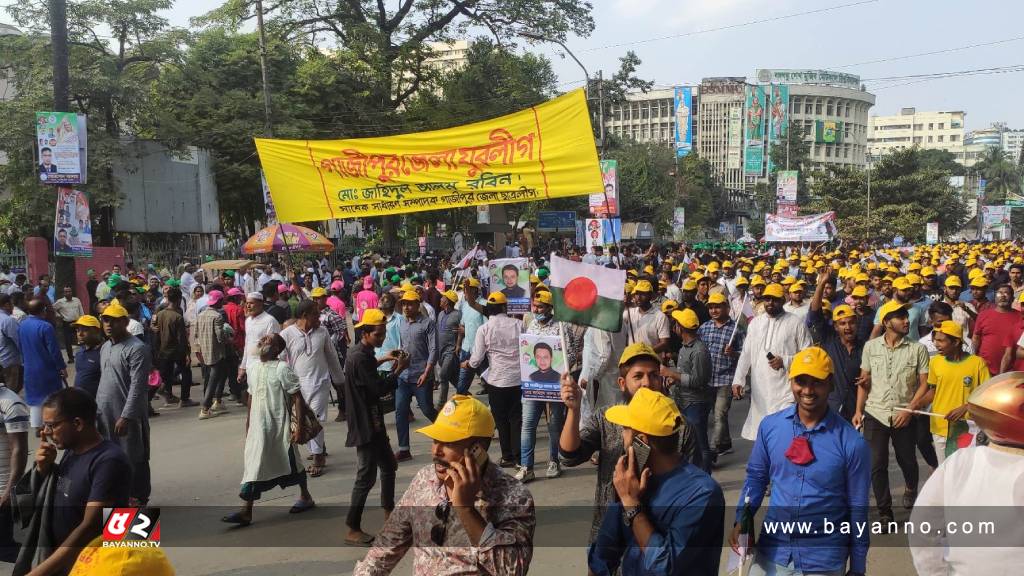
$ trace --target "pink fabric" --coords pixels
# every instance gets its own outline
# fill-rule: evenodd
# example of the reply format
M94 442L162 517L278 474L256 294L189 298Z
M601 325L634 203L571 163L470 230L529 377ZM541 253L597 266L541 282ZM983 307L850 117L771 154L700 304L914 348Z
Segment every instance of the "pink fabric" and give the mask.
M363 290L356 294L354 304L355 308L354 312L355 318L357 322L361 320L362 314L365 310L378 307L379 301L378 297L374 291L370 290Z
M343 318L347 318L347 308L344 302L336 296L333 295L327 298L327 305L339 315Z

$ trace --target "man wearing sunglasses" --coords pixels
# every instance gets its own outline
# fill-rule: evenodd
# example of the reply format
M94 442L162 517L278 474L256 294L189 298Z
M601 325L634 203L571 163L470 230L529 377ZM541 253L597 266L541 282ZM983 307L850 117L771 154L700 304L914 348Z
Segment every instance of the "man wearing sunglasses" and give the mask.
M420 576L477 573L513 576L527 574L532 559L533 537L536 521L533 497L523 484L489 461L487 454L495 424L489 408L471 396L457 395L446 403L433 424L416 431L433 439L433 464L420 470L377 536L373 547L353 571L356 576L390 574L410 547L414 550L413 575Z

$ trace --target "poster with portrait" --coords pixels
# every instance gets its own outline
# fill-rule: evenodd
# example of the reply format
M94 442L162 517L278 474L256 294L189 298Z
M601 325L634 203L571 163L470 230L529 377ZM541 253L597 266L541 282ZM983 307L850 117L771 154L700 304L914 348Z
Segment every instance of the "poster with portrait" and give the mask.
M677 241L683 241L685 234L685 207L675 207L673 214L673 239Z
M617 160L601 160L600 164L603 186L603 191L589 196L589 207L591 215L608 217L618 215L618 193Z
M544 336L527 333L521 333L519 341L519 358L523 399L556 402L561 402L560 387L560 379L566 364L565 355L558 336Z
M276 212L267 182L264 174L261 169L261 185L267 225L272 225L278 223Z
M681 158L689 154L692 149L691 115L692 103L692 87L679 87L674 88L675 122L675 145L677 157Z
M759 176L763 173L764 161L764 148L766 117L766 95L764 86L747 86L745 90L744 111L745 119L744 140L745 144L744 155L744 174L749 175Z
M41 182L45 184L82 184L82 167L79 132L80 127L78 114L66 112L36 112L36 133L37 171Z
M91 221L90 210L87 197L83 192L67 187L59 187L56 208L53 247L54 254L58 256L85 257L91 257L93 249L91 233Z
M530 311L530 289L529 282L530 270L527 258L491 259L488 264L488 269L490 281L490 288L492 292L499 291L507 297L507 314L524 314Z

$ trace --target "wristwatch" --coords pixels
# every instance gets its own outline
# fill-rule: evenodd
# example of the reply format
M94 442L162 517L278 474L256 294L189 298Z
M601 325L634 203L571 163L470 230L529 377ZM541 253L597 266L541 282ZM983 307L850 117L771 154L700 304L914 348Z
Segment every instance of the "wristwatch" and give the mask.
M631 528L632 523L636 517L641 511L641 505L637 504L637 505L629 507L624 507L623 516L623 520L624 524L627 528Z

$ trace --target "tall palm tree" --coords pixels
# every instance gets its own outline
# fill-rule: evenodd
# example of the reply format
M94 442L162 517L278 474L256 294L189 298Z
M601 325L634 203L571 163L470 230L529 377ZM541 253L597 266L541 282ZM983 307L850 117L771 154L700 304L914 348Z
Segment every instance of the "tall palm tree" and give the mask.
M987 149L982 157L974 167L982 177L986 179L986 203L994 203L999 204L1004 203L1008 194L1020 195L1021 191L1021 176L1019 170L1000 147L992 146Z

